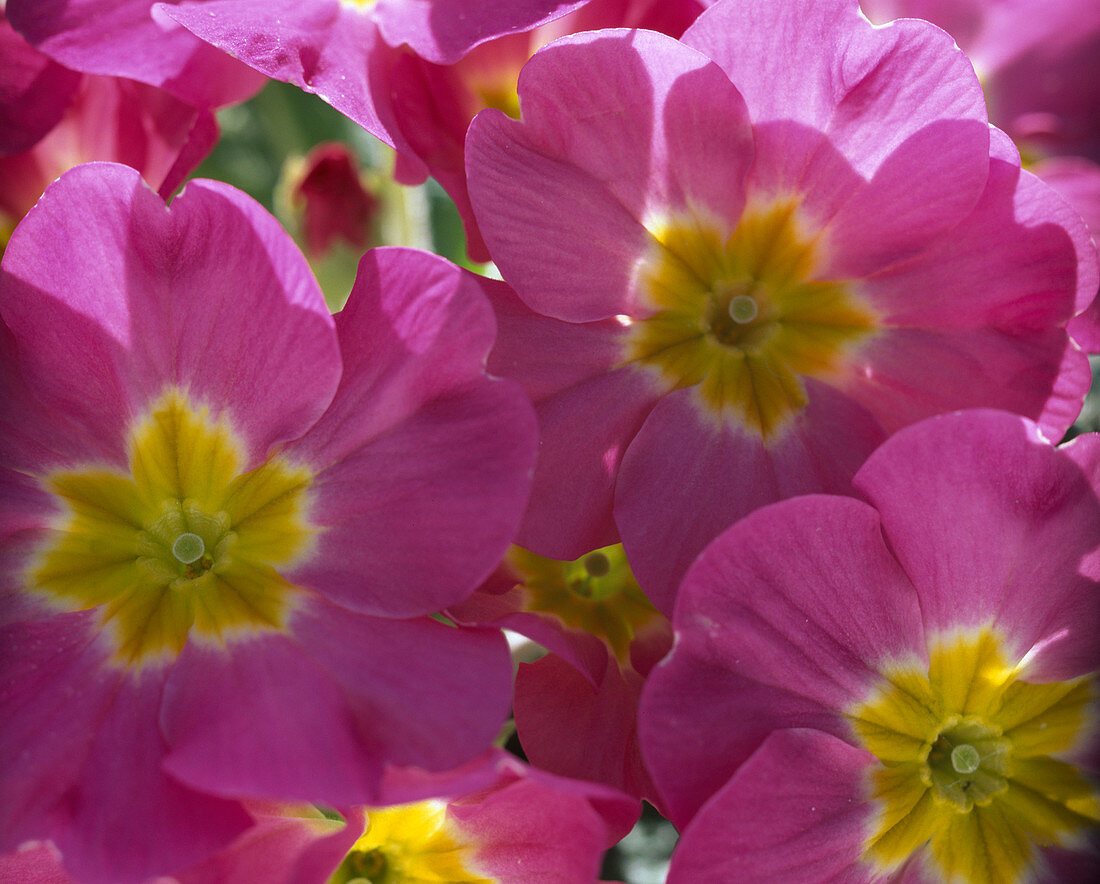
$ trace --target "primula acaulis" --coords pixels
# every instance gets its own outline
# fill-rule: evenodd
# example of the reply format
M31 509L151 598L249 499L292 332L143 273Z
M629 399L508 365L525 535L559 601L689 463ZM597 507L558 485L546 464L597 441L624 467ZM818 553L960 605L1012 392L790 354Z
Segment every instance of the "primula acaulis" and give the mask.
M466 144L468 184L478 224L502 275L519 297L505 304L490 368L524 383L540 416L541 445L531 501L517 543L539 554L566 560L621 539L640 584L658 608L670 614L678 581L704 545L732 522L761 505L804 492L846 493L861 462L889 433L924 417L964 407L999 407L1029 416L1058 438L1077 415L1089 382L1088 362L1065 329L1097 293L1096 257L1084 225L1055 193L1024 171L1008 138L988 125L982 93L970 63L942 30L913 19L875 28L860 14L856 0L719 0L678 40L643 30L607 30L563 37L536 53L519 77L520 120L487 109L472 122Z
M1096 594L1100 571L1100 437L1091 434L1055 449L1030 421L1000 412L974 411L929 419L897 433L870 457L853 482L866 501L818 495L779 502L747 517L714 540L685 578L673 623L678 642L646 683L640 722L644 754L673 819L684 829L669 881L943 880L971 884L1096 880L1100 801L1095 775L1100 623Z
M275 220L241 192L216 182L192 181L169 208L128 167L88 163L59 178L14 232L0 274L3 339L3 630L0 636L0 749L6 768L0 795L4 851L30 838L51 838L78 879L118 884L185 867L223 845L251 823L237 798L314 801L337 807L378 801L382 768L390 763L443 770L476 756L492 742L507 713L511 676L506 644L498 631L458 629L428 616L472 593L508 547L526 496L535 441L531 407L514 384L486 377L483 364L494 333L493 316L474 276L435 256L400 248L365 255L347 307L332 318L301 254Z

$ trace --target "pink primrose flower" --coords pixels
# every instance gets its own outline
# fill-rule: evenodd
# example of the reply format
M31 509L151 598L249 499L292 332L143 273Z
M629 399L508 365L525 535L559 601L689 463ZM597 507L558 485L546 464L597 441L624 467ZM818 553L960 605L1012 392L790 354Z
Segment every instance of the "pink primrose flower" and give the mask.
M492 372L520 380L537 405L542 439L532 498L516 543L545 556L568 560L621 539L641 587L668 614L680 579L704 545L744 513L781 498L817 491L846 493L852 475L887 434L931 414L984 404L1031 416L1050 437L1060 437L1078 413L1090 380L1087 360L1067 334L1065 325L1091 301L1097 288L1096 255L1083 223L1053 192L1024 171L1008 138L988 126L981 90L967 59L941 30L911 19L875 29L851 0L715 3L677 40L647 31L601 31L562 38L535 54L520 76L521 120L487 109L472 122L466 146L471 201L493 258L519 297L497 297L501 332L489 363Z
M711 543L684 580L673 622L677 638L672 654L652 673L642 698L640 728L645 756L674 822L684 829L668 881L949 881L1001 884L1035 880L1077 882L1097 880L1100 827L1096 727L1100 646L1100 548L1100 435L1090 434L1056 449L1028 419L998 411L976 410L931 418L895 434L869 458L853 481L863 500L816 494L774 504L746 517Z
M146 181L167 198L208 153L218 138L218 126L212 113L184 103L161 90L121 78L82 75L62 67L29 45L10 27L0 10L0 161L0 252L18 221L33 206L48 184L73 165L97 159L127 163L141 172Z
M264 79L246 66L200 40L159 11L156 0L6 0L6 14L14 28L41 52L68 68L90 74L123 77L162 88L191 105L203 108L213 108L246 100L262 87Z
M507 714L512 678L506 645L498 631L454 629L427 616L467 597L507 550L525 502L536 435L530 405L514 383L486 378L483 365L495 331L492 313L475 277L425 252L390 248L367 253L347 307L333 319L302 256L274 219L236 189L214 182L193 180L169 208L123 165L87 164L62 175L16 229L0 266L2 417L0 752L7 766L0 792L0 849L9 851L30 838L55 841L70 872L82 880L126 882L188 866L223 846L250 824L241 797L351 805L376 802L384 765L452 768L487 748Z
M645 678L672 645L670 621L646 599L633 575L620 544L591 552L572 562L554 561L514 546L488 581L466 601L448 609L448 614L463 624L499 626L526 636L550 651L535 662L519 664L514 692L513 711L517 733L528 761L554 774L603 783L657 805L657 794L642 760L637 737L637 704Z

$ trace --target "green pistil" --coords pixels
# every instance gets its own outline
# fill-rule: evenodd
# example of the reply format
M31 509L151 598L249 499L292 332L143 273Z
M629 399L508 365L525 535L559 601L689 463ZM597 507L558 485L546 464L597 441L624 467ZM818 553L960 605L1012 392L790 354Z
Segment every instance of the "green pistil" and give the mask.
M974 805L985 806L996 795L1007 789L1007 765L1010 746L1007 740L1002 738L1001 729L973 716L950 716L935 739L929 744L922 779L933 788L933 796L938 803L950 805L960 812L968 812Z

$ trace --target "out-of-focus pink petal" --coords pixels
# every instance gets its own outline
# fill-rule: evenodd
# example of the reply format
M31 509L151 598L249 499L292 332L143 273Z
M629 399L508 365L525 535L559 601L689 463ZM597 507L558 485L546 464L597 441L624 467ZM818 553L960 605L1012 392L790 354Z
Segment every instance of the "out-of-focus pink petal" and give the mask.
M72 98L81 76L63 67L30 46L9 24L2 8L0 8L0 140L0 155L15 154L29 149L58 122Z
M673 624L677 636L671 656L651 672L642 696L639 726L644 755L673 823L683 826L773 729L811 726L847 739L848 726L838 712L860 700L878 677L877 661L924 658L924 636L916 593L883 541L876 512L865 504L843 497L805 496L756 511L716 539L688 573L680 592Z
M977 411L936 417L895 434L867 461L854 483L882 514L883 531L918 593L925 627L930 633L989 624L1003 635L1011 658L1018 661L1034 649L1026 670L1028 679L1051 681L1076 677L1094 668L1100 651L1100 610L1095 603L1095 574L1083 571L1082 561L1094 555L1100 531L1100 503L1096 481L1042 437L1035 425L1023 418L999 412ZM1097 442L1083 439L1079 453L1083 458Z
M467 0L380 0L372 13L384 38L392 47L407 44L421 57L438 64L452 64L476 46L490 39L527 30L564 15L582 5L585 0L485 0L472 9Z
M5 11L13 25L33 46L68 67L86 73L125 77L161 87L197 107L212 108L248 99L263 85L263 79L226 54L206 44L162 14L154 0L8 0Z
M774 732L684 830L674 852L668 878L669 884L727 881L781 881L793 884L816 884L823 881L857 883L870 880L870 869L860 868L860 859L874 807L865 800L864 781L868 769L877 761L869 754L829 735L813 730L793 729Z

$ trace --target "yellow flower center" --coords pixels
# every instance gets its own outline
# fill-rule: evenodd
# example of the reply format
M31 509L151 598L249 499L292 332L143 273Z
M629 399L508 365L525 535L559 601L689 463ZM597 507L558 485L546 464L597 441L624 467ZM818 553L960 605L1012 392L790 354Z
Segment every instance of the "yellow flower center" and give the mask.
M506 562L522 579L525 596L524 611L551 614L569 628L586 632L601 638L612 650L621 663L629 661L629 647L639 629L661 615L640 589L629 566L621 544L596 550L574 561L560 561L545 558L515 546L507 553Z
M212 421L206 408L193 408L181 393L170 390L132 430L129 441L130 473L94 467L53 472L44 479L45 487L61 501L67 514L48 539L28 574L28 587L65 611L100 609L102 627L115 639L115 661L127 666L178 655L190 635L222 642L236 632L282 629L296 589L274 570L306 552L313 532L305 520L310 472L275 458L241 475L242 449L227 423Z
M448 822L446 804L439 801L425 801L391 808L369 810L367 829L329 880L328 884L492 884L495 879L486 878L469 870L472 847Z
M1054 845L1067 846L1100 821L1100 803L1096 791L1074 765L1059 757L1075 748L1087 731L1087 714L1094 695L1094 677L1037 685L1019 679L1021 666L1009 666L1000 637L990 629L944 636L931 649L927 675L916 666L894 666L884 673L884 681L871 698L850 711L849 719L861 743L883 763L874 771L870 788L879 813L865 847L865 858L886 872L895 869L926 845L944 880L997 884L1008 884L1025 879L1036 863L1036 848Z
M668 388L695 387L706 411L770 438L780 431L808 402L801 377L825 377L840 369L847 351L874 331L876 318L843 282L815 280L817 241L804 231L793 200L747 208L732 235L723 234L719 226L692 219L675 219L649 225L655 243L640 267L641 287L655 313L632 324L626 358L654 370Z

